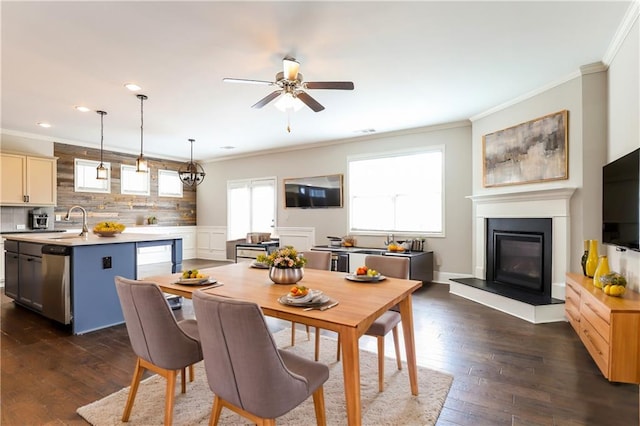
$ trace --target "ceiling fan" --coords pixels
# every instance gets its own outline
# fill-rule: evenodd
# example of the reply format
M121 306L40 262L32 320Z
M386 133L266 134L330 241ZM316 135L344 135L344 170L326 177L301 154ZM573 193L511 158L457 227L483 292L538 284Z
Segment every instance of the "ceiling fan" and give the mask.
M276 86L279 88L257 102L251 107L258 109L279 97L287 98L291 101L299 100L315 112L323 111L324 107L312 97L304 90L323 89L353 90L354 86L353 82L344 81L340 82L304 82L302 73L299 72L300 64L293 58L288 56L283 59L283 71L276 74L275 81L270 81L230 78L224 78L223 81L233 83L245 83L272 86Z

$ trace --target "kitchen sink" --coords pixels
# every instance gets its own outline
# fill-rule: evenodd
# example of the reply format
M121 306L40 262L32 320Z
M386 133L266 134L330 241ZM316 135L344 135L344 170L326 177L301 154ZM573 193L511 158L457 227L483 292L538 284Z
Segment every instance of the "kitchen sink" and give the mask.
M81 239L85 238L81 236L76 234L71 234L73 235L67 235L61 236L59 235L52 237L47 238L51 240L56 240L75 239Z

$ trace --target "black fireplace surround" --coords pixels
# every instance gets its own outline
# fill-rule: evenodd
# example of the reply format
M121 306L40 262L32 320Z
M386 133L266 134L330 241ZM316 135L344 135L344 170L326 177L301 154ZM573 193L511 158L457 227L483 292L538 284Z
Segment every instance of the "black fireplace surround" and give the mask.
M563 301L552 298L552 218L487 218L485 222L486 229L485 254L486 263L485 270L486 279L469 278L453 279L454 281L526 303L533 305L539 305L561 303Z
M552 220L548 218L488 218L486 222L486 280L502 284L524 292L551 298L552 264Z

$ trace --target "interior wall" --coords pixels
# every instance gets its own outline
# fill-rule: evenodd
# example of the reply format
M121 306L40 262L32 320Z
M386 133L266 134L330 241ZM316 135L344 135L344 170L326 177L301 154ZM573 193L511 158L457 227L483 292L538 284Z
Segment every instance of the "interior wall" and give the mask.
M585 187L584 173L592 169L585 169L585 165L595 161L603 162L605 148L596 160L591 159L594 155L598 156L597 149L585 144L583 136L583 85L581 75L523 101L473 121L473 185L474 195L513 193L543 189L562 188L577 188L571 199L570 206L570 252L577 254L571 258L570 270L577 270L583 250L582 243L584 228L588 227L588 234L595 236L583 238L595 238L600 229L599 208L585 208L585 200L594 200L590 195L593 188ZM487 188L483 188L482 171L482 136L503 129L566 109L568 113L568 179L536 183ZM604 140L598 142L604 146ZM601 126L604 119L600 119Z
M338 141L331 145L229 160L212 162L203 165L208 176L198 189L198 225L226 226L226 185L228 180L277 176L278 198L277 224L281 227L315 227L316 245L328 243L327 236L342 236L348 233L348 189L345 184L345 199L344 208L321 209L285 209L283 198L283 178L313 176L343 173L347 182L347 157L358 154L398 151L434 145L445 145L445 238L427 238L427 249L435 251L435 269L442 273L471 274L471 202L465 197L471 194L471 153L469 145L471 138L471 129L468 121L421 129L373 136L351 141ZM382 247L386 236L357 236L357 245L367 247ZM402 170L380 170L402 186Z
M609 127L608 129L607 162L612 161L640 147L640 85L640 34L638 18L636 15L636 20L610 64L608 72L608 91L609 95L608 110ZM611 270L622 272L629 281L629 286L640 292L640 253L631 251L619 252L612 247L607 247L605 252L608 256Z
M53 140L37 139L6 133L0 133L0 150L7 152L12 152L32 155L37 156L51 157L54 156Z

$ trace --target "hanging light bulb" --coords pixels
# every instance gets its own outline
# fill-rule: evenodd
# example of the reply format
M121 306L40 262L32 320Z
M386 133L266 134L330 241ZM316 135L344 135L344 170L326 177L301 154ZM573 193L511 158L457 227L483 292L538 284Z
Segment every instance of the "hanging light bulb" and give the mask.
M103 160L103 117L108 113L100 110L96 111L100 116L101 125L100 142L100 163L97 168L97 172L96 179L101 180L108 180L108 169L104 167Z
M144 173L148 172L148 164L147 160L143 157L143 104L144 100L148 99L147 95L139 94L135 96L140 100L141 119L140 134L140 154L136 161L136 172Z
M178 172L180 180L186 185L191 186L196 186L200 184L204 179L205 173L202 167L198 164L193 162L193 145L194 139L187 139L191 144L191 151L190 162L186 163L180 168Z

